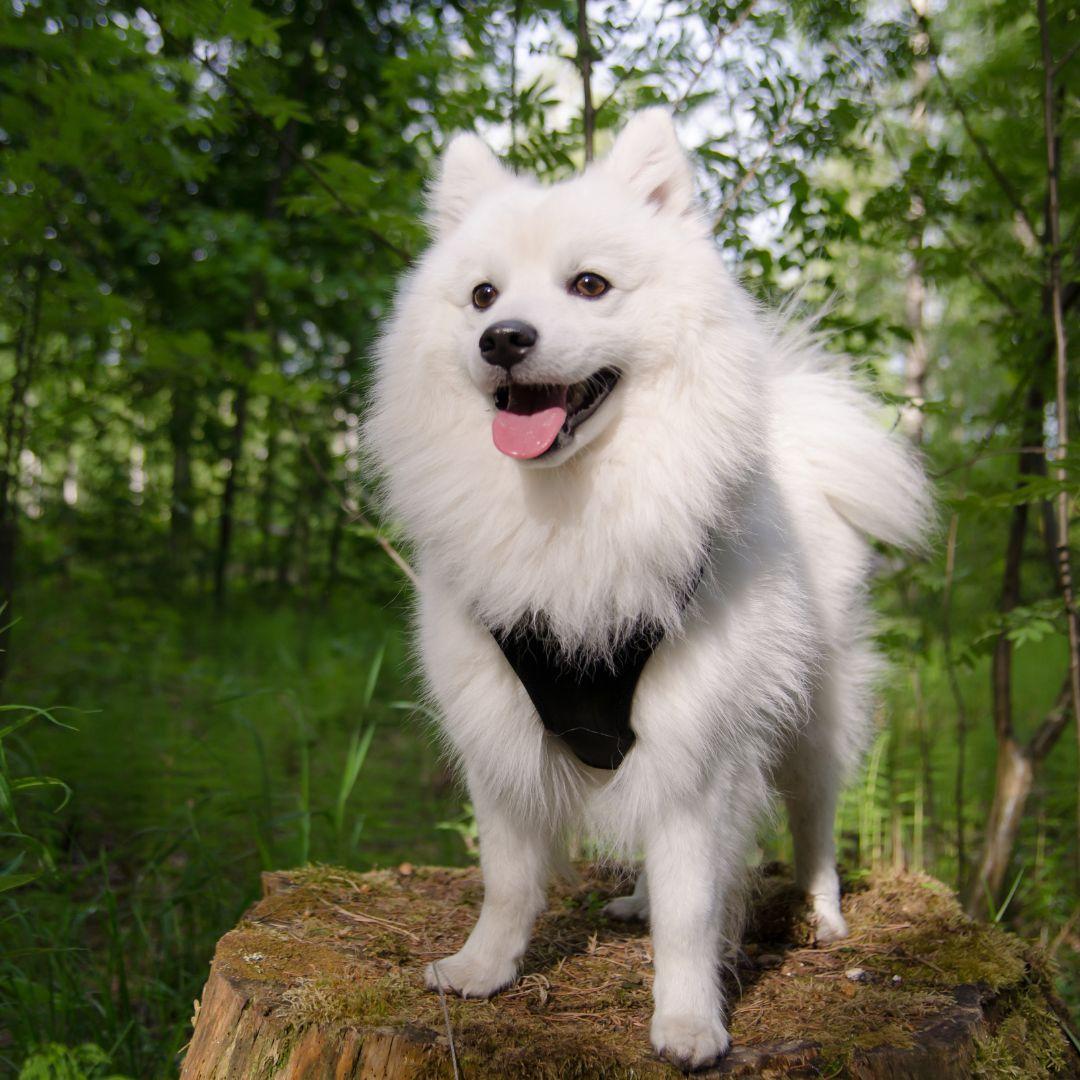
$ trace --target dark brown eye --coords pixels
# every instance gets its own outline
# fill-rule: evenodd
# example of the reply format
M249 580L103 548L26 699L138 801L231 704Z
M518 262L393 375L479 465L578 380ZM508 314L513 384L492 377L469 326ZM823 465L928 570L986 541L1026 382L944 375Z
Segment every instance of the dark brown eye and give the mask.
M475 287L472 293L472 304L476 309L481 310L488 308L494 303L498 296L498 291L492 284L484 282Z
M590 299L595 299L605 294L611 287L608 281L600 275L593 272L582 272L570 283L570 291L579 296Z

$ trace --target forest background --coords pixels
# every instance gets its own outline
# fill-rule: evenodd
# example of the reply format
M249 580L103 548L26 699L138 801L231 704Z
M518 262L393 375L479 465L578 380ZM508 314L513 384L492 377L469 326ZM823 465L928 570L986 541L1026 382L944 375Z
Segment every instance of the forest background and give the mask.
M478 129L512 166L558 179L602 153L631 110L662 102L675 112L721 252L756 297L826 311L821 330L879 389L882 418L920 446L941 493L941 527L932 553L912 560L882 549L874 587L881 645L892 661L867 767L845 800L838 832L849 874L885 864L924 868L960 890L969 911L1041 941L1058 962L1062 995L1080 1006L1077 724L1080 690L1071 525L1080 488L1075 351L1080 284L1079 9L1067 0L770 0L403 4L342 0L163 0L146 9L118 0L2 0L0 7L0 593L0 1068L28 1077L173 1076L214 943L256 893L259 871L322 859L359 867L474 859L470 811L431 744L407 658L408 554L390 521L379 521L358 440L372 342L396 278L423 247L423 186L450 134ZM762 858L789 856L787 839L763 835Z

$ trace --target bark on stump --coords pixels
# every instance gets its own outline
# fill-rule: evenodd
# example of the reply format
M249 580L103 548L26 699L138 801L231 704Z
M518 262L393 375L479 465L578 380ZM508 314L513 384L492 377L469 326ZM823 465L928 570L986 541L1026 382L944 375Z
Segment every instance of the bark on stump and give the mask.
M580 867L580 881L556 887L517 984L490 1001L442 1000L422 987L422 965L458 950L477 915L482 889L478 870L407 867L359 875L325 866L263 875L264 896L220 942L196 1015L181 1080L250 1080L261 1077L402 1080L452 1077L451 1039L462 1077L676 1077L679 1072L656 1059L648 1044L652 955L646 928L607 920L601 912L605 900L627 890L626 878L591 866ZM843 904L853 935L843 943L816 948L799 899L782 867L763 871L743 954L729 980L734 1050L709 1076L846 1076L864 1078L1080 1076L1080 1060L1068 1040L1043 960L1034 949L998 928L966 919L949 889L923 874L881 875L850 887Z

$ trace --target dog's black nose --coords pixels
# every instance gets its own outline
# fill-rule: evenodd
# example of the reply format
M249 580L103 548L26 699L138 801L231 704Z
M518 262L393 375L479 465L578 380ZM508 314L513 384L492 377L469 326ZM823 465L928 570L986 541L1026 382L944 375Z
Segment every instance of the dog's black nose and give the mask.
M515 365L525 359L538 338L538 331L531 324L518 320L505 320L493 324L484 331L479 340L480 354L486 362L509 370Z

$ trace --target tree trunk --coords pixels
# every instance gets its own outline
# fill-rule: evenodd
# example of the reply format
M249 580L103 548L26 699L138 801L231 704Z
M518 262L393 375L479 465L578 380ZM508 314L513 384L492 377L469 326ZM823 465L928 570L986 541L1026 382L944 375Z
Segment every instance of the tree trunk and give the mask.
M279 548L275 573L275 586L280 592L285 590L291 585L292 554L295 537L296 522L294 518L283 538Z
M219 610L224 606L227 589L227 575L233 535L235 502L246 426L249 390L248 379L260 359L254 349L249 349L244 356L244 378L235 390L234 420L225 488L223 492L214 578L214 599ZM280 143L276 170L268 185L264 200L264 225L274 221L279 213L278 199L290 159L293 155L298 128L296 119L292 119L287 124ZM261 274L255 274L244 326L249 333L258 329L261 323L259 312L266 286ZM327 3L319 20L319 26L324 26L330 9ZM277 359L275 331L271 336L271 354ZM305 80L311 70L305 68Z
M517 54L520 32L522 12L522 0L515 0L511 17L512 23L509 64L509 99L510 148L509 159L515 174L518 170L518 75Z
M923 311L925 296L925 285L922 270L922 230L921 225L909 240L909 256L910 262L905 284L905 303L908 327L911 337L906 351L904 393L911 403L902 412L902 427L910 439L917 445L921 445L924 438L925 419L923 408L926 395L926 383L928 372L928 354L923 319Z
M1044 132L1047 157L1047 182L1046 245L1048 257L1048 291L1054 338L1055 372L1055 414L1057 430L1057 465L1054 474L1061 487L1057 497L1057 522L1056 547L1059 587L1065 611L1069 646L1069 682L1071 707L1080 749L1080 618L1076 609L1070 543L1070 496L1066 485L1069 478L1068 460L1069 438L1068 422L1070 407L1068 398L1069 376L1068 345L1065 321L1062 269L1061 204L1059 191L1061 148L1057 117L1064 104L1064 86L1054 87L1057 68L1052 51L1047 0L1038 0L1037 4L1044 83ZM1078 778L1077 824L1080 829L1080 778ZM1080 861L1076 867L1080 875Z
M236 390L234 402L234 419L227 462L228 469L221 502L218 540L215 560L214 583L214 600L219 608L224 606L227 587L227 575L233 535L235 504L247 420L248 392L246 384L241 384Z
M578 0L577 9L577 62L582 82L583 102L582 118L585 162L593 162L595 146L595 112L592 91L591 71L592 65L592 47L589 32L587 5L586 0Z
M194 493L192 480L191 459L192 429L195 415L195 397L193 388L187 384L174 386L171 396L171 409L168 430L172 453L172 479L170 501L169 560L174 583L184 583L190 568L193 533L193 505Z
M346 518L345 509L337 504L330 533L328 549L328 564L324 592L327 597L331 596L337 583L339 572L339 563L341 546Z
M951 516L946 544L945 581L942 600L942 618L941 627L947 679L955 707L956 765L953 781L953 792L955 809L956 887L958 891L963 889L968 881L966 811L967 739L970 728L968 708L957 675L952 632L952 600L960 517L957 512Z
M20 328L15 350L15 368L5 414L3 430L3 456L0 460L0 688L4 683L9 667L16 583L16 561L19 537L17 499L21 455L29 427L27 397L38 358L40 317L42 304L42 282L43 260L39 259L31 297Z
M267 433L267 449L263 469L263 478L258 503L258 528L260 536L260 554L258 560L259 571L264 572L271 566L273 547L273 533L274 515L277 497L277 471L278 438L277 427L278 403L272 399L268 405L266 421Z
M965 899L965 909L970 916L993 915L987 908L994 906L1001 892L1022 822L1024 810L1034 781L1034 764L1028 749L1009 736L998 744L995 789L979 864Z
M291 510L287 528L278 549L275 579L276 586L280 591L291 587L297 576L294 572L296 550L304 522L304 506L307 490L307 471L311 469L311 463L303 452L299 450L292 468L292 474L295 478L295 486L291 486L289 493L282 501Z
M296 522L294 533L295 544L294 557L294 566L296 573L296 582L302 592L306 595L311 579L311 546L312 518L314 511L312 492L310 486L303 492L298 504Z
M904 393L909 402L901 414L901 425L908 438L917 446L921 446L925 436L925 404L929 363L925 324L926 285L923 268L923 256L926 210L922 195L913 191L909 207L908 263L905 284L905 318L910 337L905 354ZM931 74L928 36L925 29L926 0L913 0L913 9L919 21L911 42L914 55L910 128L919 149L925 142L927 113L926 96ZM917 865L921 866L926 855L932 855L936 845L935 789L930 742L925 720L920 673L917 667L912 672L923 799L926 811L924 818L927 824L924 840L929 851L913 851ZM903 860L902 837L894 827L894 863L901 865ZM905 587L905 603L910 609L915 607L914 585ZM898 821L897 803L893 801L894 824ZM894 769L890 769L890 784L895 780ZM894 761L896 752L890 752L890 762Z
M1012 667L1013 642L1003 627L996 640L991 665L993 723L997 747L996 783L989 820L976 871L970 880L964 896L964 908L970 914L984 911L987 902L996 902L1018 832L1019 821L1013 821L1013 813L1021 813L1033 778L1028 776L1018 812L1014 800L1023 784L1020 757L1026 758L1029 773L1034 761L1028 748L1020 748L1015 738L1013 726ZM1029 517L1027 503L1021 502L1012 508L1007 538L999 611L1007 617L1020 603L1024 551ZM1043 396L1036 371L1026 397L1021 439L1024 447L1041 448ZM1043 466L1042 450L1019 454L1016 488L1022 488L1029 476L1038 473Z
M1066 459L1068 444L1068 363L1064 314L1076 295L1066 297L1060 273L1060 211L1058 191L1058 139L1055 122L1054 63L1050 48L1048 17L1045 0L1037 3L1043 73L1047 185L1044 234L1041 238L1048 270L1043 290L1043 309L1053 328L1053 344L1033 363L1022 428L1017 488L1022 488L1028 475L1047 475L1043 427L1044 395L1039 382L1049 361L1054 361L1058 456L1055 478L1063 486L1058 498L1056 521L1048 520L1044 504L1044 532L1054 531L1054 565L1068 628L1068 659L1066 684L1057 704L1024 748L1018 745L1014 736L1012 700L1012 643L1004 626L996 640L992 666L994 726L998 746L997 783L980 864L964 899L967 912L980 910L985 898L993 904L1002 886L1026 799L1033 783L1035 770L1056 742L1065 724L1065 701L1071 706L1080 740L1080 624L1076 610L1072 577ZM1021 601L1021 578L1028 517L1027 503L1019 502L1012 511L1006 551L1001 606L1002 615L1008 615Z
M653 960L644 927L606 919L599 913L601 901L627 888L625 873L585 866L576 882L558 884L515 984L490 1001L442 999L422 986L422 967L459 949L477 913L482 890L478 869L413 868L406 863L397 870L357 874L324 866L263 875L264 896L219 943L181 1072L182 1080L259 1077L405 1080L462 1077L678 1077L681 1072L658 1061L648 1043ZM814 948L800 898L783 869L772 865L760 874L744 952L728 982L733 1050L705 1077L834 1076L947 1080L971 1076L981 1048L993 1039L994 1062L1012 1075L1039 1075L1055 1055L1073 1076L1080 1064L1058 1022L1063 1018L1039 952L1003 931L966 920L949 891L923 874L883 873L844 897L852 937L840 948Z
M905 315L910 338L905 357L905 395L912 402L902 413L902 426L909 437L917 446L923 442L925 418L922 406L925 400L928 369L928 354L924 323L925 281L923 271L923 249L926 212L922 196L915 192L910 199L909 218L911 228L908 240L908 265L905 286ZM911 39L914 56L910 126L912 134L920 146L925 140L927 112L926 107L926 94L931 74L928 36L925 28L926 0L911 0L919 24Z
M18 523L13 514L9 513L0 518L0 688L4 683L8 670L15 588L15 568L18 539Z

